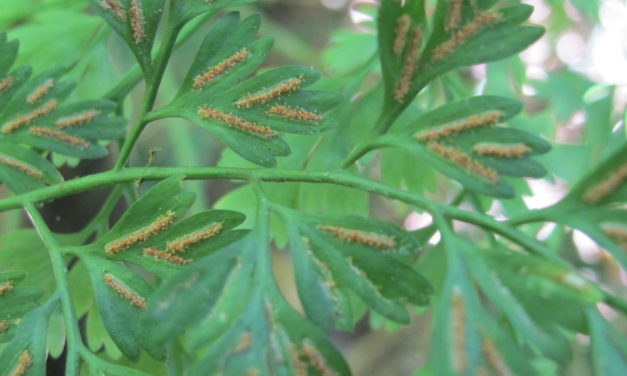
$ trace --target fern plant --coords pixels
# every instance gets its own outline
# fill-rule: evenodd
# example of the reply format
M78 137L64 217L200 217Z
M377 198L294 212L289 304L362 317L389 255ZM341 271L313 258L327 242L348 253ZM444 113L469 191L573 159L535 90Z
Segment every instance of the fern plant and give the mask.
M542 375L547 363L564 373L570 363L572 346L578 334L589 336L591 362L594 375L623 375L627 368L627 342L601 309L627 313L621 294L583 276L578 264L558 252L559 243L536 239L533 225L550 222L584 232L625 267L627 144L617 145L557 203L543 210L528 210L521 199L528 178L541 178L548 172L536 157L550 152L551 144L534 132L504 125L521 114L522 104L515 98L491 95L442 95L438 85L453 85L459 69L516 55L542 36L544 28L527 24L532 8L514 1L480 0L381 0L376 15L378 50L371 60L357 63L353 71L320 82L317 69L301 66L263 67L274 39L258 36L261 16L243 17L230 9L253 0L90 0L90 7L126 45L137 62L101 99L85 100L72 93L76 83L64 78L69 68L48 67L33 77L29 66L17 66L18 42L0 34L0 180L15 194L0 200L0 211L25 209L32 227L0 235L0 375L45 375L47 360L65 355L65 375L351 375L351 368L330 336L335 331L352 332L366 317L376 327L401 328L417 317L429 317L431 328L414 334L430 338L430 356L416 375ZM142 132L157 120L183 118L225 145L220 166L131 167L130 156ZM79 232L64 234L53 232L40 210L49 201L103 187L113 187L96 216ZM210 25L174 96L157 101L166 69L182 43ZM396 203L396 210L430 213L434 224L410 232L368 209L370 196ZM211 208L198 205L184 181L227 180L242 183ZM57 168L66 161L103 158L114 150L114 166L104 172L68 179ZM277 280L273 260L280 255L290 252L298 301L288 301ZM458 196L446 203L425 192L436 172L457 182ZM493 203L515 206L518 214L502 222L486 212ZM142 103L131 114L123 104L133 88L143 80ZM111 215L120 201L129 206L118 220ZM471 238L456 223L471 224L478 229ZM159 182L139 195L137 189L151 181ZM379 84L367 84L375 76Z

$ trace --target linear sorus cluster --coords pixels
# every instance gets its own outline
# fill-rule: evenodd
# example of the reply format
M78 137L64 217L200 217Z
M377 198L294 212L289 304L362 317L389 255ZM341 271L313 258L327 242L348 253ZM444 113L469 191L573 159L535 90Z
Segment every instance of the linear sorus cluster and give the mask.
M14 287L14 282L11 280L8 281L0 283L0 295L2 295L7 292L13 289Z
M247 48L243 48L238 52L226 59L220 62L203 73L194 77L193 82L193 88L197 89L202 87L217 77L225 73L250 56L250 52Z
M46 137L53 138L66 143L82 148L87 148L90 146L90 142L80 137L74 136L59 130L42 127L30 127L29 132L34 135Z
M219 111L212 107L205 106L201 106L198 111L198 114L202 117L211 120L216 120L225 123L231 127L236 128L247 133L257 136L266 137L271 137L277 134L271 128L251 122L231 114Z
M9 90L13 87L15 81L13 77L9 76L8 76L0 80L0 93L2 93Z
M583 201L590 203L597 203L611 194L624 183L625 179L627 179L627 163L624 163L613 172L604 180L595 185L586 191L583 196Z
M40 107L36 109L29 113L19 116L15 119L4 124L2 128L2 132L6 134L12 133L22 127L31 123L36 119L41 117L47 115L55 109L56 109L58 105L58 101L56 99L52 99Z
M193 260L183 258L179 256L154 248L146 248L143 253L144 255L153 257L155 259L169 262L170 263L180 265L184 265L189 263Z
M448 32L452 32L458 28L461 21L462 12L463 6L463 2L466 0L452 0L452 4L448 7L449 11L448 18L444 29Z
M193 245L207 239L215 236L222 232L224 228L224 222L218 222L220 223L215 223L203 229L187 234L172 241L168 241L166 244L166 251L175 253L184 252L188 248Z
M410 89L413 76L417 68L422 43L423 35L422 30L416 27L412 30L412 39L410 48L408 53L399 79L396 86L395 95L395 99L400 102L405 98Z
M289 344L290 355L291 361L295 376L307 376L307 366L300 358L300 352L296 345L292 343Z
M269 101L282 95L288 93L298 90L304 82L304 76L301 76L297 78L291 78L282 82L275 86L257 93L251 94L236 102L236 105L241 108L248 108L255 104L261 104L269 102Z
M140 310L144 310L146 305L146 299L130 288L124 283L111 274L106 273L103 277L105 283L123 298L127 300L134 306L140 309Z
M273 114L278 115L286 119L293 120L297 120L314 123L318 123L323 120L322 116L312 112L299 108L293 108L283 105L275 105L270 108L267 112L269 114Z
M253 337L251 332L246 332L241 335L237 344L233 350L232 348L232 353L236 354L241 353L247 350L251 347L253 341Z
M513 376L513 374L510 370L492 341L486 337L482 349L484 355L487 362L491 367L496 372L498 376Z
M302 354L309 360L309 364L322 376L332 376L336 374L329 366L324 358L317 348L309 339L304 339L302 346Z
M151 237L163 231L168 228L175 218L175 212L169 211L164 215L159 216L154 222L110 243L105 246L105 251L109 254L115 254L134 245L142 243Z
M117 17L120 22L125 23L127 18L125 11L122 5L119 0L101 0L100 3L101 8L105 10L110 11Z
M393 248L396 244L394 238L388 236L357 230L348 229L340 227L327 225L325 226L319 226L318 228L335 236L346 242L357 243L377 248L386 249Z
M482 29L496 23L502 19L502 13L495 11L488 11L479 14L471 21L456 32L447 40L435 48L432 56L431 61L435 63L443 60L449 56L460 46L472 38Z
M519 158L530 153L532 150L529 146L523 143L504 144L494 143L481 143L473 146L473 152L474 152L480 155L495 157L500 158Z
M38 179L42 179L44 176L43 172L36 168L17 159L11 157L7 155L0 153L0 164L19 170L25 174Z
M453 147L449 147L433 141L429 141L427 145L429 149L468 171L478 175L496 184L500 182L499 174L494 170L474 160L467 154Z
M145 24L142 6L140 0L131 0L131 9L130 13L131 17L131 27L133 31L133 35L135 43L139 43L143 41L145 37L144 24Z
M608 223L601 226L602 229L605 234L617 240L622 244L627 244L627 226L623 224L613 223Z
M11 376L21 376L26 375L27 371L31 367L33 363L33 359L31 353L25 349L21 354L17 361L17 364L13 368L9 374Z
M93 110L87 110L77 114L70 116L58 119L55 121L55 125L61 128L73 127L86 124L90 122L94 119L101 114L101 111L92 109Z
M497 124L504 115L502 111L490 111L473 115L463 119L448 123L423 131L416 136L419 141L434 141L480 127Z
M454 341L454 354L455 358L454 360L456 372L463 373L467 368L465 333L466 327L465 323L466 317L463 299L460 293L456 291L453 296L453 303L452 326Z
M407 13L397 19L397 25L393 47L393 51L397 56L401 54L405 46L409 29L411 25L411 18Z
M35 104L39 102L54 86L56 82L54 79L48 79L44 82L31 93L27 96L26 101L30 104Z
M9 328L9 326L5 321L1 321L0 319L0 333L6 332Z

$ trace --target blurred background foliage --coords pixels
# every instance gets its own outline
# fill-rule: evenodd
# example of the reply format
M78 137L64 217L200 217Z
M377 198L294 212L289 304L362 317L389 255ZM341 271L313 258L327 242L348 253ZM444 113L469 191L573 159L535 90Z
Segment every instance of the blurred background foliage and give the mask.
M442 76L425 89L398 122L400 127L410 117L449 101L483 93L517 98L525 103L525 112L511 121L509 126L526 129L551 141L554 149L539 159L550 173L544 180L521 180L516 187L519 198L496 203L490 199L477 197L476 203L497 216L511 216L531 208L546 207L563 197L574 182L625 140L627 81L627 2L620 0L504 0L501 4L523 2L536 7L530 21L546 26L548 32L523 54L505 60L455 71ZM317 87L346 93L353 105L335 113L342 126L342 132L316 146L326 149L322 159L332 160L337 139L361 137L377 118L382 94L373 17L377 9L375 0L261 0L239 10L245 15L259 12L263 17L260 35L273 35L277 42L266 65L299 64L314 66L325 74ZM79 84L73 99L102 97L133 64L132 56L119 37L112 33L83 0L2 0L0 7L0 29L21 42L17 65L32 65L36 73L55 65L63 65ZM430 316L417 316L410 327L399 328L376 316L360 324L354 333L337 333L334 338L352 366L356 375L409 375L427 362ZM150 126L140 139L130 163L137 166L203 165L252 166L198 128L181 120L170 119ZM278 185L268 193L279 201L296 200L301 210L343 214L369 214L415 230L430 225L429 216L363 194L331 186ZM589 278L603 283L614 291L625 291L627 276L610 256L582 233L552 224L530 226L526 230L553 245ZM419 169L397 163L403 151L386 151L378 163L383 181L415 191L426 190L434 200L450 202L460 187L427 167ZM255 201L248 187L240 188L229 182L213 181L209 182L186 182L188 189L199 194L195 209L215 206L251 214ZM76 232L98 208L106 189L56 201L46 207L53 231ZM173 97L204 35L201 30L176 52L169 65L160 94L161 104ZM324 168L329 161L307 159L313 145L310 137L288 136L294 155L279 162L281 167L297 167ZM109 159L82 162L53 156L66 178L107 170L113 162ZM285 251L275 258L277 276L287 297L298 307L289 257ZM578 334L570 370L565 375L587 375L591 372L586 353L589 337ZM25 224L21 212L0 213L0 232L9 233ZM144 89L140 84L124 102L123 115L132 116ZM427 254L424 272L437 279L437 256ZM534 365L545 375L558 375L557 366L546 360ZM278 223L273 229L278 249L283 247L286 239ZM42 247L26 233L17 237L20 242L35 248ZM107 356L120 357L109 343ZM43 253L33 251L29 257L42 259ZM474 228L458 228L473 237ZM609 318L617 319L609 309L602 308ZM627 330L627 322L616 322L617 327ZM4 187L0 187L0 198L9 195ZM9 244L0 240L0 250L5 251ZM155 365L148 359L144 359L147 369ZM63 350L60 343L54 355L59 356ZM426 369L415 374L428 375ZM50 267L43 260L40 267ZM11 259L6 251L2 258ZM103 342L110 341L103 333Z

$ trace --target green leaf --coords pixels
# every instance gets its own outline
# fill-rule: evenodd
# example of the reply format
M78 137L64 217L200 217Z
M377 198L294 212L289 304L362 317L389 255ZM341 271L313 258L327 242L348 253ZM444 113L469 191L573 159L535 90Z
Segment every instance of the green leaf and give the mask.
M318 329L306 321L264 282L255 284L254 276L259 275L261 266L257 262L257 253L267 251L266 239L262 239L257 231L199 262L186 267L163 284L153 296L145 316L145 327L157 339L169 341L187 328L189 351L200 351L198 360L192 363L188 375L198 375L216 372L235 374L257 373L261 375L292 375L309 368L321 373L330 372L340 375L350 375L350 371L339 353Z
M69 95L75 86L73 82L60 80L65 69L55 68L46 71L29 81L30 68L23 67L10 71L17 54L18 46L17 42L7 42L5 34L0 34L0 113L0 170L0 181L5 182L14 192L22 192L63 181L61 176L47 160L34 151L23 147L25 146L81 158L99 158L107 155L107 149L97 141L123 137L125 123L124 119L107 116L117 108L113 101L85 101L63 106L63 102Z
M520 102L500 97L481 96L444 105L419 117L409 126L400 129L395 133L404 133L404 136L393 135L381 137L375 144L386 146L395 146L411 152L449 177L458 181L467 188L484 194L496 197L510 198L514 196L513 188L502 176L539 178L545 175L546 171L542 166L529 157L547 152L550 148L547 142L527 132L495 125L510 118L521 110Z
M390 224L367 218L304 214L277 207L288 229L290 244L295 264L297 284L299 295L307 313L315 322L328 330L337 318L339 328L349 328L355 319L347 308L350 303L345 291L353 291L372 308L388 318L405 324L410 319L403 304L426 305L432 290L430 284L419 274L400 260L399 255L414 254L419 246L409 234Z
M135 56L141 67L147 75L151 75L152 61L151 56L151 52L157 30L165 2L164 0L90 0L97 12L109 25L127 44Z
M275 166L275 156L287 156L291 150L277 132L313 134L335 126L335 121L322 115L341 101L339 95L326 92L301 90L319 79L319 73L311 68L296 66L289 66L270 69L250 79L244 80L259 67L266 58L271 47L272 39L253 40L259 27L259 16L252 16L240 22L239 14L231 13L220 19L210 30L193 62L176 99L168 105L152 114L150 118L181 117L200 125L218 137L237 153L252 162L266 166Z
M185 264L204 259L207 255L239 239L246 232L230 230L244 221L243 215L232 211L216 210L202 212L175 223L176 218L181 218L193 203L194 195L182 191L182 182L180 176L174 176L161 182L148 191L129 208L112 229L95 242L82 247L84 251L77 253L89 272L97 306L105 327L115 343L126 356L137 360L142 348L154 357L161 358L165 355L163 345L158 339L151 338L140 324L140 315L148 303L153 287L139 274L123 264L130 263L153 273L163 279L174 274ZM100 346L101 340L94 338L96 346Z
M55 297L39 308L33 310L21 319L15 333L15 337L5 346L0 354L0 374L5 375L17 375L22 368L27 374L38 375L44 375L46 370L47 349L46 344L46 335L49 318L57 303L57 298ZM3 301L0 307L4 305Z
M182 25L198 15L208 12L213 13L225 8L243 5L253 2L257 0L178 0L173 0L171 8L171 16L174 20L173 23L177 25Z
M455 68L498 60L515 54L523 50L540 37L544 31L543 27L521 26L531 13L533 8L527 5L519 5L497 10L488 10L496 1L478 2L459 2L458 6L444 2L439 2L435 12L433 25L430 29L426 20L424 0L408 0L403 3L395 0L383 0L379 14L378 21L380 53L386 90L384 103L388 111L395 112L404 109L424 86L435 77Z

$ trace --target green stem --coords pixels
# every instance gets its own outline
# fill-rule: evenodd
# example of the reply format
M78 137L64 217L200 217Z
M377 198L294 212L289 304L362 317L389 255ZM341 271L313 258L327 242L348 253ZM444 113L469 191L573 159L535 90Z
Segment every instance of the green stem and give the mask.
M544 222L549 220L548 209L540 209L538 210L530 210L520 215L515 217L508 220L507 223L512 226L519 226L525 224L536 222Z
M82 346L82 340L75 311L69 291L68 271L63 257L59 249L60 247L38 210L31 204L26 204L25 208L30 218L42 241L48 250L50 256L59 295L66 329L67 341L67 353L65 375L68 376L79 375L80 371L80 350Z
M180 28L169 24L165 31L161 47L153 63L154 68L147 84L146 90L142 107L136 123L131 130L122 147L116 164L113 170L118 170L124 167L128 161L131 152L139 137L148 123L144 116L153 108L158 92L163 75L176 41Z
M604 294L604 302L615 309L616 309L626 315L627 315L627 301L619 297L609 293L603 292Z

